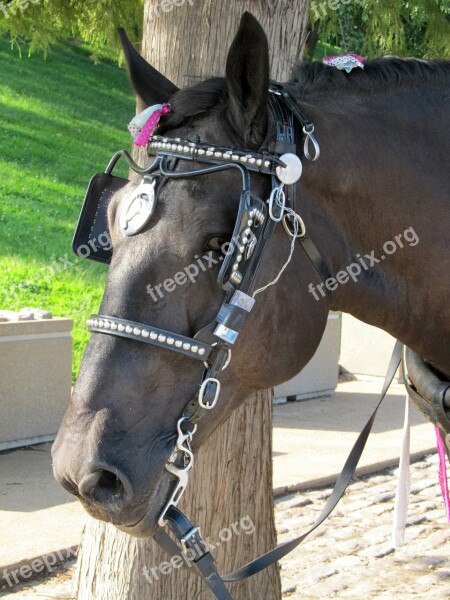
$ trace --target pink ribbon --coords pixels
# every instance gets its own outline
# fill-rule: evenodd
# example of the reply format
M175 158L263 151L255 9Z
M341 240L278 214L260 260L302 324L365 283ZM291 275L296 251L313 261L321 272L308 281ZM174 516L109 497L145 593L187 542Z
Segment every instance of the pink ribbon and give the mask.
M158 124L161 116L171 113L171 107L167 104L163 104L161 109L155 111L149 118L146 122L139 134L134 141L134 145L143 147L148 145L150 138Z
M439 459L439 481L444 502L446 512L447 522L450 522L450 497L449 493L447 472L446 461L446 453L440 429L435 425L435 429L437 441L437 448Z

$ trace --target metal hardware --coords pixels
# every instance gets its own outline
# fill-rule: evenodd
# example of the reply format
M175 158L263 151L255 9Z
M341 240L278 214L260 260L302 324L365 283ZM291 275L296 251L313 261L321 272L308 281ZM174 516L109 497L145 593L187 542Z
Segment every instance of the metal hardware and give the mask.
M311 123L303 126L303 131L306 137L304 144L304 154L307 159L311 161L315 161L319 158L320 154L320 147L314 135L313 136L314 130L314 125ZM309 144L310 140L312 142L314 149L314 157L312 157L309 151Z
M289 213L283 216L282 223L285 230L288 235L292 238L298 239L304 237L306 233L306 227L301 217L297 213ZM298 229L297 234L294 233L294 229L291 229L291 226L288 225L288 221L293 221L294 217L298 224ZM293 217L293 214L296 216Z
M183 417L177 423L178 436L175 450L171 458L173 457L173 462L168 462L165 467L167 471L177 478L178 482L169 500L163 510L158 521L159 526L164 527L166 524L166 514L171 507L176 507L180 501L188 484L189 472L192 468L194 463L194 456L190 447L190 444L197 429L197 425L195 425L192 431L183 432L182 427L183 423L187 422L189 418ZM177 467L174 463L177 458L178 453L183 453L184 468Z
M207 410L210 410L214 408L217 402L219 395L220 395L221 385L219 380L215 378L207 378L202 384L199 392L198 401L201 407ZM206 391L206 387L210 384L214 384L216 387L214 397L211 403L207 404L204 400L204 398Z
M278 187L273 188L268 202L269 206L269 215L272 220L277 223L281 222L284 214L286 204L286 200L283 185L283 184Z

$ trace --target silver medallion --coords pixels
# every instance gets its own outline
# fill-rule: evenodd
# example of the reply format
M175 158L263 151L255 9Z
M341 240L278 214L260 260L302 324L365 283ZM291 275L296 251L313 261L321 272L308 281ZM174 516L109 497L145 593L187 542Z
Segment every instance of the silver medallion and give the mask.
M156 180L144 179L134 191L122 201L122 206L120 210L119 221L119 226L126 236L131 236L137 234L146 226L154 211L156 203L156 192L155 194Z

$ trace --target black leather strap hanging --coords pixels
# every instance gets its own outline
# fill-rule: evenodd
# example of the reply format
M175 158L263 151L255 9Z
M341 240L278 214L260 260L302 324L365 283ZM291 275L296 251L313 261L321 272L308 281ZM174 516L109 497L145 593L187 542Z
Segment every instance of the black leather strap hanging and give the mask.
M214 577L206 581L210 588L219 600L228 596L219 596L209 582L238 582L252 576L274 564L292 551L319 526L324 522L334 509L344 494L353 476L364 449L380 406L386 395L401 361L404 345L397 341L394 348L378 402L373 412L356 441L348 457L336 484L321 513L313 525L303 534L297 538L281 545L249 563L241 568L220 578L216 570ZM170 516L170 525L173 532L180 542L190 533L186 531L188 521L178 509L171 509ZM181 550L165 531L161 530L153 539L171 556L179 555ZM191 532L195 532L196 537L200 535L198 528L191 526ZM216 568L208 562L208 569Z

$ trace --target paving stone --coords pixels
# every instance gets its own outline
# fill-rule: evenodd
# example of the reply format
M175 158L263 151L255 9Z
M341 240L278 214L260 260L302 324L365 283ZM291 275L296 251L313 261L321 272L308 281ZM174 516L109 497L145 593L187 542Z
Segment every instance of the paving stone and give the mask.
M450 540L450 527L446 529L439 530L433 533L428 537L427 542L431 547L435 548L440 546L448 540Z
M285 497L275 504L278 510L284 510L294 508L304 507L312 504L312 500L304 496L298 495L290 495L289 497Z

